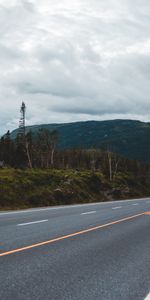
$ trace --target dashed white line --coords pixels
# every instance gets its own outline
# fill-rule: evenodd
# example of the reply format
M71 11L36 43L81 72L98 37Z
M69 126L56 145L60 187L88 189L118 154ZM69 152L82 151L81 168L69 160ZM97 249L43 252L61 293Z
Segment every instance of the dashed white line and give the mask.
M137 203L133 203L135 204L131 204L134 206L140 205Z
M96 211L89 211L91 212L86 212L79 214L81 215L85 215L92 214L96 213Z
M25 223L17 224L17 226L23 226L35 224L40 223L46 222L49 220L45 219L47 220L42 220L31 222Z
M115 209L113 210L118 209L122 208L122 206L117 206L119 207L114 207L111 209Z
M100 206L112 204L115 202L113 201L109 201L107 202L102 202L88 203L84 204L68 205L59 206L49 207L44 207L36 209L35 208L31 209L23 209L16 211L4 211L0 212L0 217L2 217L6 215L14 214L29 213L35 213L40 211L42 212L47 211L51 210L49 211L55 210L66 209L80 207L92 206L96 205ZM125 203L136 201L145 201L150 198L146 197L148 198L133 199L123 200L117 200L118 204L120 203L127 202ZM150 203L150 201L148 201L144 203Z
M150 300L150 292L145 299L143 300Z

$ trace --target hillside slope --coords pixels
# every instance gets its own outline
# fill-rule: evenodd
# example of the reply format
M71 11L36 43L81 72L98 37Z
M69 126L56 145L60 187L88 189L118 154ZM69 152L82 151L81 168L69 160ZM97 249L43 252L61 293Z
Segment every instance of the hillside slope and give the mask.
M58 147L62 149L77 148L82 147L87 149L93 147L106 149L108 145L111 150L130 159L134 159L150 163L150 123L146 123L138 121L130 120L112 120L110 121L91 121L70 123L60 124L50 124L30 126L26 128L27 132L31 130L36 135L37 131L41 128L46 128L50 130L57 129L59 133L59 140ZM11 138L15 138L18 131L14 130L11 134Z
M147 178L139 177L138 178L131 172L122 173L122 172L117 173L114 180L111 183L105 175L101 172L94 172L86 170L82 171L70 170L42 170L44 169L29 170L9 169L0 169L0 189L1 193L0 200L0 210L9 209L14 209L55 205L61 205L70 204L100 202L112 200L123 199L147 197L150 195L150 187Z

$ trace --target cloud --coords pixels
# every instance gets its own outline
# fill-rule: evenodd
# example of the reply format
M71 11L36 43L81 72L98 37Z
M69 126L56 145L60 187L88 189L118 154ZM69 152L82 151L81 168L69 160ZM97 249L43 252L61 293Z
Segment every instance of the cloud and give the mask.
M34 0L30 1L22 0L0 0L0 60L1 66L0 75L1 79L0 92L0 132L4 134L6 130L18 127L19 109L22 99L27 103L27 124L54 122L62 122L91 119L100 120L108 118L112 119L119 117L145 120L149 120L148 112L150 108L149 100L150 88L149 84L150 74L150 39L149 35L150 25L150 4L148 0L135 0L131 1L127 0L122 1L118 0L78 0L74 2L67 0L58 1L50 0Z

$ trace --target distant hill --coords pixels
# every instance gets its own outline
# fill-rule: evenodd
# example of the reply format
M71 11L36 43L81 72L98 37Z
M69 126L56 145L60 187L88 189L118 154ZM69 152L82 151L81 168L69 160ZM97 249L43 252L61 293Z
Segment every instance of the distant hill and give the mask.
M92 147L105 149L108 147L113 151L130 159L134 159L150 163L150 123L143 122L131 120L112 120L108 121L91 121L70 123L58 124L53 124L37 125L25 127L28 133L31 129L35 137L37 132L41 128L46 128L50 130L57 129L59 133L60 138L59 139L58 147L62 149L79 148L92 148ZM11 138L13 139L16 137L18 130L14 130L11 134Z

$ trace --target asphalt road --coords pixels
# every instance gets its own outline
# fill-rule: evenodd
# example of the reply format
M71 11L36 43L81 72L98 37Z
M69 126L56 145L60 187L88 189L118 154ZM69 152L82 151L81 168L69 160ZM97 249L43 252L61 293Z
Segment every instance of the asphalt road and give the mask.
M139 200L135 200L71 206L35 209L13 212L0 212L0 299L21 300L33 299L68 300L138 300L142 300L146 298L150 291L150 199L143 199Z

